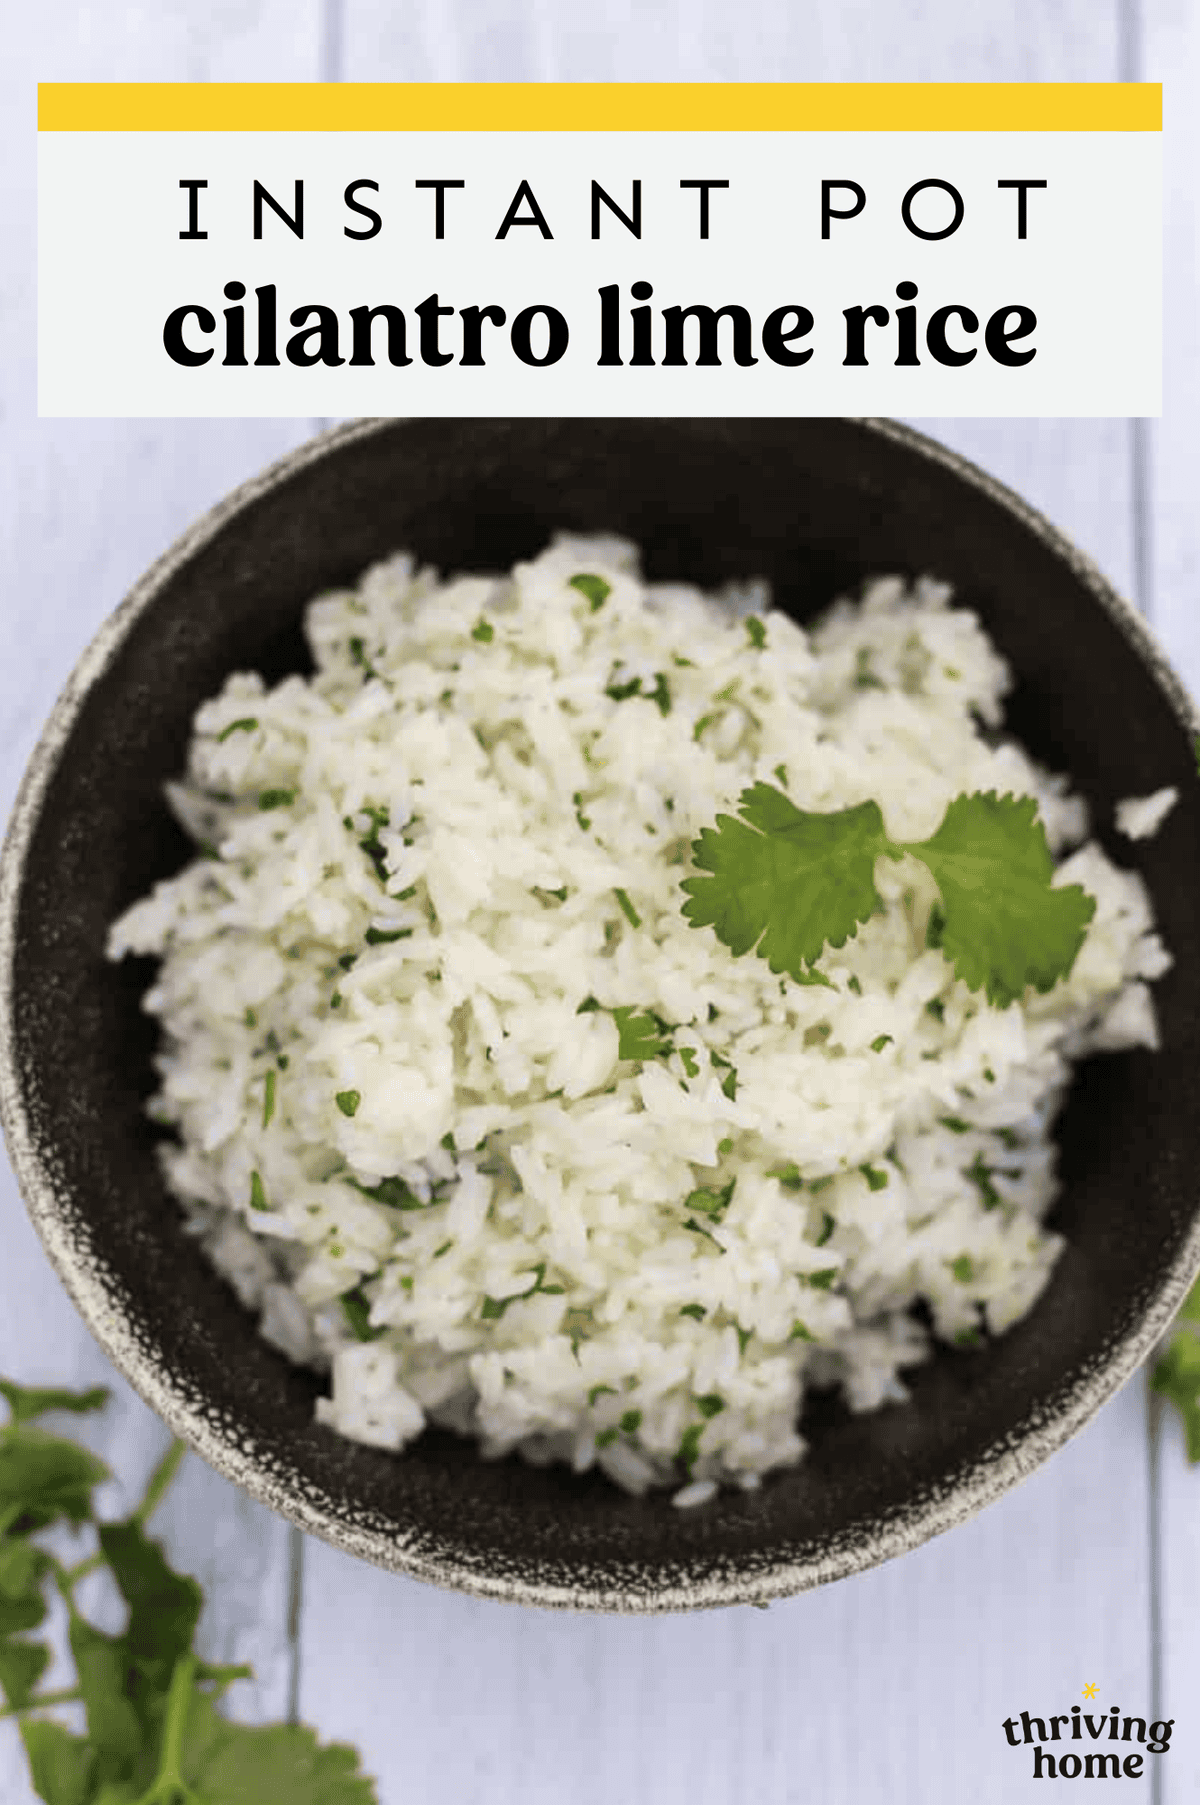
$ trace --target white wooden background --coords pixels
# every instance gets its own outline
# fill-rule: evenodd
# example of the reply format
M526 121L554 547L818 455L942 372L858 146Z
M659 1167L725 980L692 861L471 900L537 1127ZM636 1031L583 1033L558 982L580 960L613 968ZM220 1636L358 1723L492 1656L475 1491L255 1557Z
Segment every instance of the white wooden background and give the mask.
M253 1660L259 1677L237 1700L247 1718L296 1711L326 1734L356 1741L387 1805L601 1805L779 1805L804 1799L828 1805L996 1805L1029 1795L1029 1759L1006 1746L1000 1724L1013 1711L1066 1711L1095 1680L1101 1705L1177 1719L1176 1745L1129 1794L1166 1805L1200 1797L1200 1470L1188 1471L1175 1423L1159 1423L1140 1374L1068 1448L983 1516L898 1562L770 1609L653 1620L554 1615L470 1600L378 1573L292 1531L190 1458L159 1522L177 1562L198 1574L211 1596L205 1631L218 1657ZM1200 542L1194 416L1200 406L1197 91L1200 87L1200 15L1187 0L748 0L590 0L401 0L41 0L8 15L0 77L0 583L0 807L6 812L44 716L84 642L150 560L205 506L312 429L313 422L37 422L34 395L34 84L37 79L987 79L1096 80L1142 76L1167 82L1167 410L1162 421L920 422L1012 484L1078 540L1146 611L1194 688L1200 689ZM117 1399L93 1438L133 1485L163 1445L162 1426L110 1372L53 1277L0 1161L0 1371L31 1383L113 1383ZM12 1724L0 1724L0 1799L23 1805L32 1799Z

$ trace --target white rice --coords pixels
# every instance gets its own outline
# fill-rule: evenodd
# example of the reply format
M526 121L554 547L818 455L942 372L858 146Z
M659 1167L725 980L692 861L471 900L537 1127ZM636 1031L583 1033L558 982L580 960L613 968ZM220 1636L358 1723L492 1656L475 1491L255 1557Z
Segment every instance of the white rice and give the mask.
M115 924L109 954L154 953L163 963L144 1004L163 1027L155 1117L176 1129L162 1162L207 1251L285 1353L331 1371L319 1418L347 1437L398 1450L431 1419L478 1438L484 1453L599 1467L628 1491L675 1483L681 1507L801 1458L797 1421L808 1385L839 1385L855 1411L905 1398L901 1370L927 1357L931 1334L911 1314L921 1300L938 1339L969 1344L1010 1327L1042 1292L1063 1243L1042 1225L1056 1193L1052 1128L1075 1058L1096 1048L1158 1043L1148 981L1168 968L1143 884L1086 841L1085 805L998 731L1008 672L971 613L952 609L944 585L883 580L805 633L754 587L719 598L639 580L634 549L613 539L564 539L508 577L438 580L400 555L308 609L313 679L236 675L198 712L186 780L169 788L175 812L208 851ZM959 791L1034 795L1064 882L1084 884L1098 906L1069 977L1002 1010L967 989L924 933L936 891L922 864L878 862L883 910L818 963L834 988L794 985L682 917L692 839L760 778L812 811L877 800L893 840L927 838ZM674 1027L668 1056L620 1062L614 1008L652 1010ZM724 1215L697 1218L689 1193L730 1187ZM583 572L611 586L600 608L569 579Z
M1160 789L1149 796L1124 798L1116 803L1115 822L1118 831L1133 841L1153 837L1178 800L1179 792L1175 786Z

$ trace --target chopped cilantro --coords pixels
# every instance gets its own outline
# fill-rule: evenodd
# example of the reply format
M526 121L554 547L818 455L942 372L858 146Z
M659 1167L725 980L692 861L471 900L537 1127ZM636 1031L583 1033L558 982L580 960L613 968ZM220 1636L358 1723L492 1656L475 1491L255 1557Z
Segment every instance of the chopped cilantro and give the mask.
M590 819L582 813L582 792L575 792L573 798L576 820L581 830L588 831L592 824Z
M935 998L925 1003L925 1012L940 1023L945 1020L945 1007L943 1001L939 998Z
M662 1020L650 1012L639 1012L632 1006L617 1006L611 1012L619 1034L618 1059L645 1060L668 1056L672 1049L671 1041L664 1034Z
M350 1328L358 1340L369 1343L385 1333L385 1329L370 1325L370 1305L360 1286L342 1295L340 1301L343 1313Z
M449 1238L440 1244L434 1251L430 1258L437 1259L443 1257L450 1249L454 1244L453 1238Z
M383 1178L375 1187L365 1186L354 1180L349 1181L361 1194L382 1205L402 1211L416 1211L431 1207L438 1200L432 1197L427 1204L415 1195L404 1181L396 1175Z
M605 690L605 694L615 701L619 702L636 697L641 694L641 677L635 677L622 684L609 684Z
M683 1466L690 1472L699 1456L699 1444L706 1425L703 1421L691 1425L684 1431L676 1457Z
M344 972L349 971L353 967L357 960L358 955L354 953L347 953L339 958L337 962L337 967Z
M805 1274L808 1285L818 1289L829 1290L839 1275L839 1268L828 1268Z
M352 661L363 670L365 675L369 678L374 678L377 674L365 651L365 641L360 637L351 637L348 643L348 647Z
M862 995L861 984L857 976L852 974L847 981L847 986L850 991L857 995Z
M485 644L492 642L494 635L494 629L491 623L482 618L480 618L470 632L473 640Z
M739 1354L744 1354L747 1346L753 1335L753 1330L745 1329L735 1323L735 1331L737 1335L739 1344Z
M889 1173L884 1169L877 1168L865 1162L858 1169L867 1182L870 1191L875 1192L887 1187L889 1180Z
M611 593L611 585L600 576L588 573L580 573L568 579L569 585L581 593L589 601L591 613L595 613L601 608Z
M829 1240L834 1232L836 1225L835 1218L826 1211L823 1215L822 1228L815 1241L815 1245L819 1247L825 1245Z
M762 621L757 616L751 615L744 619L744 624L751 646L757 650L764 650L766 642L766 630Z
M480 1312L482 1320L497 1320L503 1317L508 1307L515 1302L521 1301L539 1293L546 1295L563 1295L565 1287L558 1285L545 1285L546 1262L540 1262L533 1268L534 1282L527 1290L498 1299L485 1295Z
M413 929L409 928L403 928L387 930L368 927L364 936L366 944L370 946L389 944L412 937Z
M826 1189L834 1183L835 1175L830 1174L819 1177L811 1181L810 1188L814 1195L818 1194Z
M295 800L297 793L296 788L271 788L260 791L257 798L258 808L262 811L268 811L281 807L290 806Z
M996 1079L994 1071L989 1067L985 1067L983 1071L983 1075L986 1081L990 1083L995 1083Z
M788 781L787 774L787 768L785 764L781 763L775 767L773 773L777 778L782 786L786 789Z
M972 1180L979 1190L984 1209L990 1210L996 1207L1003 1201L991 1180L991 1172L985 1163L982 1152L978 1152L971 1166L966 1171L966 1175Z
M706 1316L707 1312L705 1307L697 1303L691 1303L680 1308L679 1315L690 1317L697 1321L702 1321Z
M276 1098L276 1071L270 1068L265 1072L262 1117L262 1126L265 1130L269 1126L274 1114Z
M1004 1127L1000 1127L995 1132L1007 1150L1013 1150L1021 1145L1019 1136L1011 1129Z
M389 810L386 806L378 808L367 805L359 812L367 816L371 824L369 832L357 843L370 860L380 883L385 885L387 876L385 851L379 838L380 829L390 826ZM353 826L351 818L346 817L346 826Z
M619 1421L620 1432L627 1435L633 1435L641 1425L642 1419L642 1412L637 1409L630 1409L623 1414Z
M692 845L700 873L682 882L688 899L682 911L693 927L710 926L735 956L755 948L772 969L802 981L827 944L840 947L881 904L873 879L876 858L910 853L926 864L942 892L942 948L969 989L984 989L991 1004L1008 1006L1031 984L1044 992L1071 970L1096 903L1079 885L1052 887L1054 868L1035 799L991 792L958 796L951 802L936 833L925 842L896 844L886 837L880 808L872 801L826 815L801 812L774 787L760 782L741 792L738 820L725 814Z
M940 1124L952 1132L958 1134L968 1133L972 1130L972 1125L960 1117L953 1115L948 1115L939 1118Z
M811 1342L815 1341L815 1337L801 1320L796 1319L792 1326L788 1339L793 1340L797 1339Z
M697 1396L694 1401L697 1409L705 1419L710 1419L726 1408L725 1400L716 1393Z
M589 995L581 1002L576 1011L576 1015L603 1011L602 1007L594 996Z
M658 672L655 677L654 687L648 694L647 699L652 700L657 706L661 715L665 717L671 712L672 702L667 678L664 673Z
M731 1101L736 1100L736 1095L738 1084L738 1076L736 1070L728 1059L722 1055L710 1049L710 1061L714 1067L726 1070L727 1074L721 1086L723 1094Z
M336 991L331 995L329 1008L336 1010L342 1006L343 998L340 992Z
M854 686L860 690L885 688L884 684L871 671L871 654L869 648L861 647L857 650L854 682Z
M945 909L936 901L931 907L926 928L926 948L939 949L943 947L946 922Z
M719 1154L726 1155L732 1151L735 1143L731 1137L724 1137L718 1143L717 1150Z
M440 1140L439 1144L442 1149L451 1152L456 1151L456 1146L453 1131L447 1131Z
M618 1439L619 1431L617 1427L611 1426L598 1432L595 1437L595 1444L598 1449L602 1449L611 1445Z
M270 1208L262 1178L258 1171L254 1169L250 1176L250 1207L257 1211L267 1212Z
M767 1176L774 1178L786 1189L798 1191L804 1187L804 1181L799 1168L795 1162L788 1162L781 1166L769 1169Z
M881 1052L886 1045L893 1043L893 1037L887 1033L878 1035L870 1044L871 1050L877 1053Z
M589 1407L593 1407L600 1396L606 1394L616 1395L616 1388L603 1382L592 1387L588 1393L588 1401Z
M732 1198L736 1183L736 1177L719 1189L703 1188L695 1189L686 1196L683 1203L683 1208L709 1217L711 1221L718 1222L722 1220Z
M694 668L694 662L686 657L679 654L672 654L672 661L675 666L681 668Z
M229 723L217 736L217 743L223 743L235 733L242 731L252 731L257 729L259 725L257 718L251 717L244 717Z
M689 1047L684 1047L679 1049L680 1058L688 1078L693 1079L699 1075L699 1067L695 1051Z
M964 1254L959 1256L950 1263L951 1270L956 1279L965 1284L970 1282L974 1276L974 1267L972 1259L969 1255Z
M395 900L403 902L409 900L416 895L418 885L414 884L408 886L403 890L396 894Z
M614 890L614 894L622 911L632 927L636 929L642 927L641 919L625 890L619 887Z
M255 1011L251 1008L247 1007L244 1012L243 1020L245 1026L252 1029L257 1026L257 1016Z
M721 1253L725 1252L724 1248L708 1228L704 1226L693 1217L687 1217L681 1225L688 1230L712 1241Z
M335 1103L342 1114L349 1118L354 1118L361 1102L361 1093L353 1088L335 1093Z
M698 742L706 730L718 717L717 713L709 712L698 718L693 729L693 739Z

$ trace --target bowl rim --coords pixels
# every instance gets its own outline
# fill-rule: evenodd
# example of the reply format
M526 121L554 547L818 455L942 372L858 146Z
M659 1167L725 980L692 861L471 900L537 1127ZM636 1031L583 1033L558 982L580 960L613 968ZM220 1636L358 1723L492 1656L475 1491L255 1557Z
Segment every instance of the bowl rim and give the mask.
M105 1280L104 1263L74 1238L49 1165L39 1156L16 1056L14 979L17 921L26 859L51 782L91 687L103 676L137 622L176 573L243 511L309 466L377 434L404 429L403 419L372 417L333 426L293 449L238 486L189 526L143 575L86 646L52 709L26 767L0 853L0 1121L21 1195L52 1266L104 1354L169 1428L212 1467L297 1527L382 1568L479 1597L544 1607L648 1613L770 1602L861 1571L910 1550L966 1520L1022 1480L1083 1428L1142 1362L1165 1332L1200 1268L1200 1207L1174 1259L1131 1330L1076 1375L1069 1386L969 1462L886 1518L833 1538L816 1549L769 1556L747 1573L728 1568L652 1586L618 1580L600 1582L587 1568L569 1585L513 1572L482 1573L474 1561L408 1546L402 1533L345 1516L308 1481L290 1485L288 1475L257 1460L253 1444L217 1422L154 1360ZM1144 663L1183 730L1200 739L1200 713L1146 620L1116 590L1094 562L1024 499L958 453L908 426L890 419L847 416L847 421L949 470L1015 518L1073 573Z

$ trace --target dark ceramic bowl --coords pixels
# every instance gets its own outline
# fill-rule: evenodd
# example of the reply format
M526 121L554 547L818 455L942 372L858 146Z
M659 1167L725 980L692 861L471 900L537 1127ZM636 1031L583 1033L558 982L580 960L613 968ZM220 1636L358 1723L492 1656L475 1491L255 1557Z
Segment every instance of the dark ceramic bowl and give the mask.
M275 466L196 525L145 578L90 647L54 712L24 782L0 872L1 1103L10 1152L32 1216L56 1268L104 1350L160 1415L213 1465L304 1528L381 1565L483 1595L543 1604L646 1610L763 1601L870 1566L964 1519L1051 1455L1117 1389L1162 1333L1200 1258L1194 1087L1200 1064L1200 812L1188 700L1138 619L1083 557L1015 497L940 447L889 423L823 419L791 421L374 421L331 432ZM1042 762L1073 775L1117 861L1144 871L1176 966L1157 989L1164 1050L1099 1057L1080 1069L1061 1126L1063 1192L1052 1219L1070 1244L1032 1315L984 1352L942 1352L914 1377L912 1403L856 1418L820 1400L803 1419L812 1450L800 1467L690 1513L622 1495L601 1477L479 1459L468 1442L431 1430L399 1458L341 1440L312 1421L319 1381L273 1352L186 1235L160 1177L143 1104L152 1087L153 1027L138 1009L149 962L104 963L108 923L189 854L163 809L162 782L182 768L192 713L234 667L276 678L307 665L299 624L305 602L393 549L408 548L445 570L506 568L561 529L619 531L644 547L648 575L713 584L754 573L769 577L778 603L803 620L872 572L934 572L977 612L1020 678L1007 723ZM1115 799L1171 783L1183 794L1158 837L1134 847L1107 834Z

